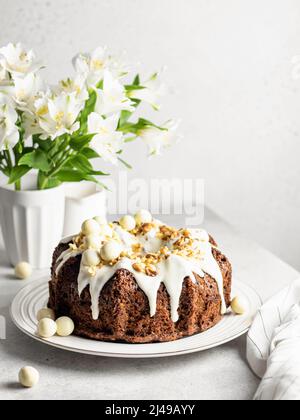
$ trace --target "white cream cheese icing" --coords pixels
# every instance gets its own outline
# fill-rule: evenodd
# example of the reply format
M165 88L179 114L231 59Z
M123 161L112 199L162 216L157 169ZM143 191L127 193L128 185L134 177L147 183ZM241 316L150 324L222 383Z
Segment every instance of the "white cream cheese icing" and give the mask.
M148 253L157 253L163 245L167 246L170 250L170 256L157 264L157 275L153 276L149 276L144 273L136 271L133 267L135 261L127 257L123 257L113 265L104 265L96 268L95 272L91 275L90 267L85 266L81 263L78 279L78 292L80 297L85 288L88 286L91 297L91 304L92 316L94 320L98 319L100 310L99 305L99 298L104 287L109 280L113 278L116 272L122 268L132 273L139 287L145 294L149 302L150 312L151 317L155 316L156 312L157 298L158 290L163 282L170 297L171 315L173 322L177 322L179 318L178 312L183 283L188 276L191 280L196 283L195 273L203 279L206 273L216 280L218 287L222 302L221 313L223 314L227 311L224 295L223 275L218 263L213 254L213 247L209 241L209 235L203 230L198 229L190 231L193 239L193 244L192 248L196 251L201 252L201 257L196 259L192 258L188 259L173 253L176 240L165 242L156 236L159 230L159 226L151 230L146 234L136 236L126 231L116 224L114 224L113 229L123 246L125 251L131 249L133 245L139 243L142 247L144 256ZM61 254L58 260L58 265L56 269L57 275L68 259L84 253L84 249L80 249L74 250L71 248Z

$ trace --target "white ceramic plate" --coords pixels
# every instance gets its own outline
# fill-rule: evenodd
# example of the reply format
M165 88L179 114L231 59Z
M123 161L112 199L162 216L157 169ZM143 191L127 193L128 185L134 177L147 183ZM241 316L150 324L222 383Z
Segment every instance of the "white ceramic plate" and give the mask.
M65 338L58 337L56 336L50 339L41 339L36 334L37 321L36 316L38 310L46 306L48 298L48 277L32 283L20 291L13 301L11 308L11 317L16 326L22 331L34 339L54 347L74 352L98 356L130 358L140 358L165 357L186 354L205 350L222 345L239 337L247 332L257 311L261 306L261 300L255 290L240 282L234 281L234 285L233 295L242 295L247 303L247 313L242 316L237 316L230 313L224 316L223 320L213 328L203 333L195 335L191 337L181 339L173 342L149 344L131 344L100 342L73 336Z

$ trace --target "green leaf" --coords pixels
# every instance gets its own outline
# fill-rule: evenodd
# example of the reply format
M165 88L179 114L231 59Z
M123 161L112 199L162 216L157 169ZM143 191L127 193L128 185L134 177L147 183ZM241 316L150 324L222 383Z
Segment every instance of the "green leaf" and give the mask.
M101 171L94 171L93 167L89 161L84 155L80 154L78 154L78 155L71 159L64 167L64 169L77 170L81 172L84 175L89 176L87 175L92 175L107 176L107 174Z
M81 151L81 155L82 153L86 158L90 160L93 159L100 158L99 154L93 150L94 149L88 147L84 147Z
M50 165L47 156L42 150L38 149L24 155L19 161L19 166L22 165L26 165L31 168L40 170L44 172L48 172L50 169Z
M101 175L104 173L100 172L96 172L96 171L92 174L88 174L78 170L76 170L69 168L65 168L58 172L56 176L59 181L64 182L79 182L84 180L94 182L100 184L98 185L103 185L92 175Z
M51 139L43 140L40 139L39 136L34 136L33 141L34 143L39 145L39 148L46 152L48 152L51 148L53 144L53 141Z
M80 126L80 130L83 134L87 129L87 125L88 117L92 112L94 112L97 100L97 95L96 91L92 90L91 90L89 94L89 99L86 101L85 106L81 113L79 118Z
M131 170L132 169L134 168L128 163L124 160L119 157L118 158L118 159L126 168Z
M13 184L20 180L23 176L27 174L31 169L30 167L23 165L25 166L17 166L13 168L10 174L9 180L8 182L9 184Z
M79 151L88 145L95 135L96 134L87 134L85 135L73 137L70 143L70 145L74 150Z
M125 125L128 121L132 115L132 112L128 111L122 111L121 114L119 122L119 127L121 127Z
M91 164L87 158L83 155L81 154L79 154L70 160L69 165L83 172L87 172L89 173L94 170Z
M103 90L104 84L104 80L103 79L96 85L97 89Z
M130 143L137 140L137 136L131 136L133 137L129 137L124 140L125 143Z
M145 88L144 86L132 85L125 85L125 88L127 92L130 92L140 90L144 90Z
M136 76L133 82L133 85L139 86L140 84L140 78L139 74L137 75Z
M164 130L164 129L145 119L141 118L140 118L137 123L132 123L128 122L117 129L125 134L131 133L134 134L138 134L139 131L145 129L145 128L154 127L160 130Z
M40 190L43 189L49 189L54 188L60 185L61 185L61 183L56 177L52 177L48 178L43 172L39 172L38 177L38 186Z
M77 170L71 169L61 169L56 175L57 179L62 182L79 182L86 179L86 175L81 172Z
M86 180L92 182L93 182L100 186L104 189L109 191L109 188L103 183L99 181L99 180L92 176L87 176Z

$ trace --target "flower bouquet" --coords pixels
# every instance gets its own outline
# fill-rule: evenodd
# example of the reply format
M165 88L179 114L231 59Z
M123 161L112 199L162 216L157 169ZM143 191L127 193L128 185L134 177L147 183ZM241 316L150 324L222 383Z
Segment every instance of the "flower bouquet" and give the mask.
M87 181L102 185L101 178L107 174L95 167L94 161L100 159L114 165L120 163L130 169L130 165L121 157L124 147L134 140L141 140L149 147L149 155L159 154L176 140L177 123L173 121L158 125L140 115L139 106L144 102L149 104L154 110L159 111L159 101L164 89L158 72L146 78L136 74L118 58L111 55L106 48L97 48L92 54L79 54L73 60L75 74L53 86L46 83L42 77L43 65L36 58L34 52L25 50L21 44L10 44L0 49L0 171L8 178L7 186L0 188L0 213L5 243L11 262L15 263L22 259L27 261L34 260L34 265L39 267L50 263L49 252L62 234L64 211L64 193L60 186L64 183ZM30 192L24 184L30 173L34 173L34 185L30 185ZM35 228L38 220L39 226Z
M162 125L157 125L144 118L135 118L136 110L142 102L148 102L155 110L159 109L158 101L163 89L157 72L144 80L138 75L131 79L128 67L109 54L106 48L98 48L91 54L80 54L74 58L75 76L61 81L55 86L48 86L41 77L42 64L36 60L34 52L24 50L21 44L10 44L0 49L0 170L7 176L9 184L14 184L16 190L20 190L22 178L33 169L38 171L37 182L37 189L41 190L55 187L64 182L77 182L86 180L98 183L100 178L104 173L94 168L92 161L98 157L114 165L120 162L126 166L130 166L121 157L122 151L126 144L136 139L141 139L147 144L151 155L159 153L175 139L176 123L170 121Z

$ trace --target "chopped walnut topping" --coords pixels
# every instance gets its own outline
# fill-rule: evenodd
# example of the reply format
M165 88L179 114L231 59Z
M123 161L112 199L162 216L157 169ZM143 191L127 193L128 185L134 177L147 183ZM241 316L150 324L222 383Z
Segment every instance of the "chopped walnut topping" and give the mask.
M186 238L190 238L191 234L191 232L189 230L185 229L184 229L179 232Z
M144 272L145 268L145 264L140 263L136 263L132 265L133 269L136 271L141 273Z
M157 271L157 267L156 269L155 265L149 264L148 266L147 264L145 271L146 275L151 276L156 276L158 274Z
M132 251L135 253L141 253L142 251L142 245L138 243L137 244L133 244L132 247Z
M155 225L152 223L145 223L147 224L143 224L142 227L142 232L146 234L150 232L153 228L154 230Z
M134 229L131 233L135 235L136 236L141 235L145 235L151 231L151 230L156 228L156 224L154 223L146 223Z
M162 240L167 241L172 240L170 239L175 239L179 236L179 232L174 228L163 225L163 226L160 227L160 234L159 236Z
M163 246L160 250L160 254L166 257L168 257L172 254L171 253L170 249L166 246L164 248Z

